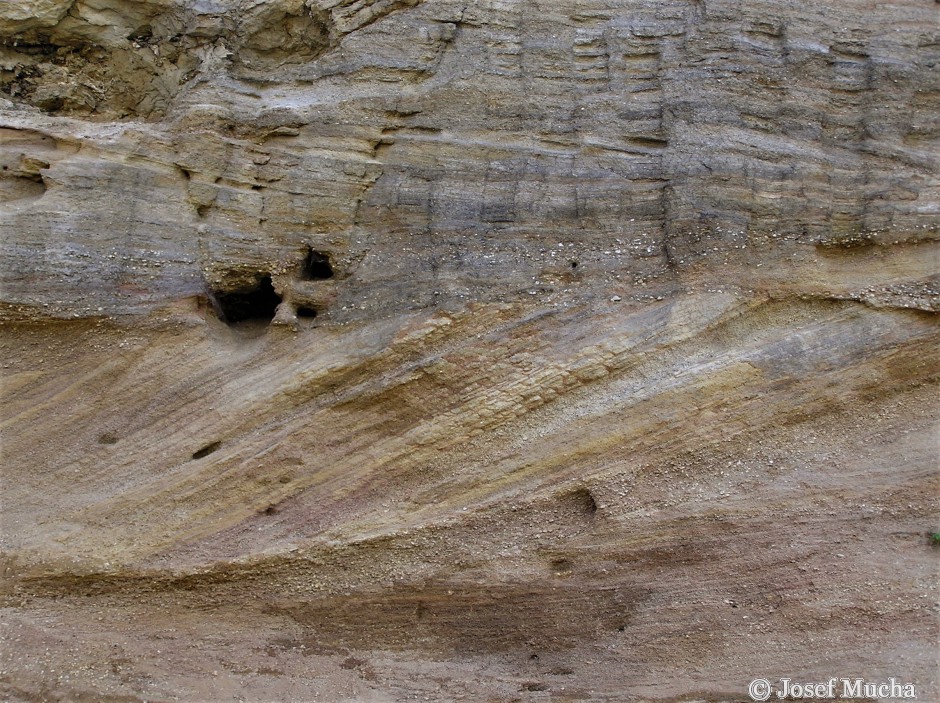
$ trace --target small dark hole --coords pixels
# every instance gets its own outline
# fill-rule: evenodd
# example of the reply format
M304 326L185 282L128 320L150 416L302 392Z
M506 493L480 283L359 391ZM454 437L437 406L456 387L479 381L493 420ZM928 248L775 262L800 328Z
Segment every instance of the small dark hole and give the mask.
M258 320L270 322L274 317L282 298L275 292L270 275L265 275L254 287L222 293L218 293L214 296L218 304L222 319L229 324L233 324L251 320Z
M306 306L299 306L296 311L297 317L302 318L306 318L311 319L317 317L317 312L314 308Z
M221 442L217 441L203 447L192 454L192 459L197 460L205 457L217 451L221 446Z
M587 488L581 487L568 494L563 498L565 502L577 511L582 513L588 516L592 516L596 514L598 507L593 495Z
M521 685L521 690L526 691L538 692L539 691L547 691L551 688L547 684L540 682L528 682Z
M574 269L578 268L579 264L579 262L575 260L571 260L573 261L570 261L570 266L573 270Z
M150 25L145 25L128 35L127 39L131 41L144 42L150 41L153 37L152 29Z
M264 514L267 515L274 515L277 511L276 506L272 505L270 505L264 509Z
M63 99L60 97L52 97L37 102L38 106L42 109L52 112L57 112L63 107L64 103Z
M302 275L305 280L324 280L332 278L334 274L329 254L311 249L304 261Z
M106 445L112 445L118 443L118 437L112 433L103 433L98 438L98 443Z
M255 191L259 191L263 189L263 186L259 184L255 184L251 185L251 190Z

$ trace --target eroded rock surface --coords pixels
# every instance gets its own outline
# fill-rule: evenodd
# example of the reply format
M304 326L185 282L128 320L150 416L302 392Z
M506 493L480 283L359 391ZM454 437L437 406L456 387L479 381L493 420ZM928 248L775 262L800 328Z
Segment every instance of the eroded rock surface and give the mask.
M5 609L0 690L11 701L404 701L741 701L751 678L899 677L917 684L920 700L936 699L937 586L937 361L940 50L937 3L669 1L201 0L0 0L0 292Z

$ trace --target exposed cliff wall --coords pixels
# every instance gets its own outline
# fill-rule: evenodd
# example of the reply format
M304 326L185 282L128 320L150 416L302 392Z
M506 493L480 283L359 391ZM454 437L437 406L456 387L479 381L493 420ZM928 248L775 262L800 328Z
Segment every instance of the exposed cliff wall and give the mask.
M936 693L936 581L936 421L940 92L937 3L657 1L239 0L0 0L0 350L3 354L3 546L7 581L3 689L10 700L549 700L739 700L755 676L907 676L928 699Z
M274 288L289 299L307 299L335 320L366 319L416 308L532 294L563 302L608 292L643 297L669 294L692 282L733 284L735 288L885 299L891 304L931 308L936 291L911 264L937 232L938 41L936 5L926 2L817 4L713 2L456 3L452 2L300 3L295 0L260 4L59 2L4 25L2 92L10 96L4 114L4 238L13 243L4 268L5 303L24 306L24 313L71 317L144 312L213 287L242 286L242 276L272 275ZM309 246L335 257L339 275L326 295L298 285L294 274ZM904 274L858 264L873 256L894 261Z

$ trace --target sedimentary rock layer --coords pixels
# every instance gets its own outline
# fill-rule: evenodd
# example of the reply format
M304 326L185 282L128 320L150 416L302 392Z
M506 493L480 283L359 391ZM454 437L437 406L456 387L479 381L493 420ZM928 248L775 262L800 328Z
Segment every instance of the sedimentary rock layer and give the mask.
M938 8L933 2L433 1L0 0L0 187L4 621L0 690L11 701L408 701L741 701L751 678L902 677L926 700L937 697L936 428L940 94Z

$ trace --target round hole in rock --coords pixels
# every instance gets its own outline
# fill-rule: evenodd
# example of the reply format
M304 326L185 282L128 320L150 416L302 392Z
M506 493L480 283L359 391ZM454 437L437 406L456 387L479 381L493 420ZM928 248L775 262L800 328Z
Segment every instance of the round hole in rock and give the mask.
M281 297L275 292L270 275L263 275L253 287L215 293L214 297L218 305L221 319L231 325L243 322L255 320L269 322L274 318L277 308L281 301Z
M580 487L562 496L562 502L575 512L582 514L588 517L593 517L597 512L598 506L592 493L585 487Z
M312 319L317 316L317 311L315 308L307 306L298 306L296 310L296 314L298 318Z
M332 278L334 273L328 253L310 249L304 261L302 272L303 278L307 280L324 280Z

